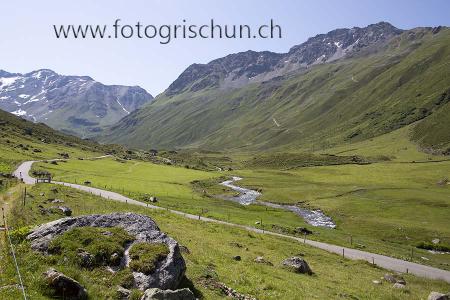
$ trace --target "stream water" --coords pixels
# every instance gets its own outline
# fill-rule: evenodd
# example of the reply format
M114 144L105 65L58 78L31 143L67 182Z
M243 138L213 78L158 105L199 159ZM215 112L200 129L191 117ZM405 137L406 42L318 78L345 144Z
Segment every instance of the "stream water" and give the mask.
M320 210L310 210L293 205L277 204L269 202L257 201L257 198L262 194L257 191L241 187L234 184L237 181L242 180L242 178L234 176L231 180L228 180L221 183L220 184L229 188L239 193L239 195L227 198L226 199L234 201L239 203L243 205L249 205L255 203L263 205L274 208L287 210L292 212L303 218L307 223L313 226L320 227L335 228L336 226L331 217L327 216Z

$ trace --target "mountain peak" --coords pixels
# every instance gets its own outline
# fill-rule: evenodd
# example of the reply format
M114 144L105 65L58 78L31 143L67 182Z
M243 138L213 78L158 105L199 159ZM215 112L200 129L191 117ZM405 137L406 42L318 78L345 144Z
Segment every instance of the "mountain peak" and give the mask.
M112 124L154 98L142 88L114 85L104 85L87 76L70 76L60 75L49 69L40 69L24 74L14 74L0 70L0 109L13 113L36 122L43 122L55 128L74 134L85 135L97 130L102 126Z

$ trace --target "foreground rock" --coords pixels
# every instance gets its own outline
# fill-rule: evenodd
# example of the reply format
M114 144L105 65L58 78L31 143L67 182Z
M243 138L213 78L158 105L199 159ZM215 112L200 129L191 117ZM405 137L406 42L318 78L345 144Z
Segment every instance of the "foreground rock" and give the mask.
M61 296L68 300L73 299L87 299L87 292L85 288L81 284L75 280L52 268L51 268L43 274L47 282L48 286L52 288L55 292L55 296Z
M153 220L149 217L133 213L115 213L106 215L91 215L75 217L68 217L44 224L36 228L29 234L27 238L31 243L31 249L47 254L50 242L56 237L76 227L100 227L105 228L118 227L122 228L135 238L133 243L162 243L166 244L169 250L168 254L163 260L158 262L154 271L150 274L146 274L138 272L133 272L134 282L137 288L144 290L149 288L176 289L184 275L186 268L185 262L182 256L177 242L161 231ZM125 261L130 262L128 251L125 251ZM82 253L86 258L88 258L88 254Z
M437 292L431 292L428 297L427 299L430 300L450 300L450 293L444 294Z
M304 274L309 274L309 275L313 274L313 273L308 264L305 260L299 257L294 256L283 261L282 265L286 268L294 272Z
M194 300L196 299L193 293L187 288L175 290L163 290L156 288L153 288L146 290L144 294L141 298L141 300Z

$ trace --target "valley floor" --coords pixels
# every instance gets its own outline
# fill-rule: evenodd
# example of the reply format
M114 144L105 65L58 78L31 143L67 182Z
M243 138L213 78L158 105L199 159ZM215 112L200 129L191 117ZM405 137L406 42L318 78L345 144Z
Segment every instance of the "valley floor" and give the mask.
M382 284L373 284L373 280L379 280L387 272L362 261L351 261L329 253L286 239L253 233L237 228L187 219L162 210L153 210L124 203L113 202L87 193L80 192L68 187L56 186L58 191L57 195L72 209L74 215L130 211L151 216L163 230L189 249L189 253L183 254L187 262L187 278L183 284L194 290L197 296L206 299L223 299L223 294L205 285L205 278L210 278L222 282L243 294L251 295L260 299L310 299L337 298L380 299L424 299L431 290L443 291L448 287L447 283L419 278L406 274L407 288L402 290L393 289L391 284L382 281ZM39 211L38 205L48 206L47 198L52 196L54 185L38 184L32 188L24 206L16 201L9 220L11 228L17 229L60 218L56 215L42 215ZM40 274L50 266L54 266L52 261L30 251L28 242L23 242L16 245L16 252L28 295L33 299L47 299L41 287ZM93 299L102 299L111 296L117 283L114 275L105 270L92 272L66 265L55 265L67 274L79 280L87 289ZM16 281L15 272L8 252L4 249L2 253L0 283L7 288L0 289L0 298L5 299L17 299L21 293L13 285ZM283 259L293 255L300 255L308 261L315 274L311 276L294 274L280 267L280 263ZM254 263L256 256L263 256L275 266ZM241 255L242 261L233 260L234 255Z

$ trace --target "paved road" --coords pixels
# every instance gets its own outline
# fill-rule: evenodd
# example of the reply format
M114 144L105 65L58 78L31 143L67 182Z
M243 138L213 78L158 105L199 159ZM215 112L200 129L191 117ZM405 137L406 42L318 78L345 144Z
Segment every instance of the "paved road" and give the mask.
M450 272L448 271L398 259L386 256L344 247L330 244L291 236L262 230L257 228L227 222L186 213L174 210L168 210L173 213L187 218L226 225L240 228L257 233L270 235L295 240L329 252L335 253L340 255L344 254L346 258L357 260L365 260L386 269L403 273L408 272L418 276L433 279L439 279L450 283ZM60 182L53 182L51 183L67 186L103 197L108 199L146 207L154 209L166 210L165 208L152 205L129 198L117 193L96 188L76 184ZM28 175L32 165L36 161L28 161L21 164L13 174L17 177L21 177L26 184L35 184L35 179Z

